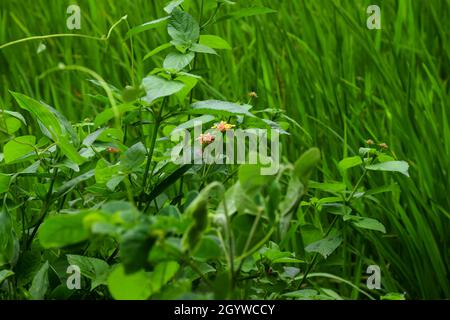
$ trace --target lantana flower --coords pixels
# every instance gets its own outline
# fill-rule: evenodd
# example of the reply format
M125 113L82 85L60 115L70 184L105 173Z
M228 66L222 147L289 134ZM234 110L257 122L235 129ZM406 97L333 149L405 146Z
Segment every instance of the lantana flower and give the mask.
M200 134L200 135L198 139L202 145L207 145L211 143L215 140L215 137L209 133L205 133L207 134Z
M228 122L222 121L220 123L213 126L212 129L216 129L221 132L224 132L233 128L235 125L230 124L226 123Z

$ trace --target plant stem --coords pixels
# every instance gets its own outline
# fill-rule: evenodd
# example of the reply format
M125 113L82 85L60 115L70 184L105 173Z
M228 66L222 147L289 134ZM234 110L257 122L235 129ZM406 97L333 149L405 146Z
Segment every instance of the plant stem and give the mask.
M28 239L28 241L26 245L26 249L29 249L31 245L34 238L35 237L40 225L42 224L48 212L49 207L50 207L53 190L54 183L56 179L58 171L58 168L54 168L54 170L52 178L50 184L49 189L46 195L43 206L42 207L40 213L40 217L34 228L32 233Z
M161 123L161 117L163 110L167 104L168 102L168 97L165 97L162 103L161 107L158 111L158 112L154 117L154 124L151 138L150 147L148 151L147 158L143 180L142 184L141 195L145 194L147 182L153 155L157 137L159 127ZM140 201L139 209L140 208L142 207L142 201Z
M298 286L299 290L305 281L308 275L315 265L318 257L319 253L315 253L311 262L308 266ZM336 215L328 228L327 232L326 232L324 237L327 237L331 231L336 222L338 218Z

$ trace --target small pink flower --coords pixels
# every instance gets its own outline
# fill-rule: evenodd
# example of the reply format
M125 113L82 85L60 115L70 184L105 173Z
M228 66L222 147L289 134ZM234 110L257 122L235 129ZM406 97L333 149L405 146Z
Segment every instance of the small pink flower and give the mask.
M228 124L227 122L223 121L221 121L221 122L213 126L212 129L216 129L221 132L224 132L233 128L235 125Z
M205 145L203 144L207 145L211 143L215 140L215 137L209 133L205 133L207 134L200 134L200 137L197 139L200 140L200 144Z

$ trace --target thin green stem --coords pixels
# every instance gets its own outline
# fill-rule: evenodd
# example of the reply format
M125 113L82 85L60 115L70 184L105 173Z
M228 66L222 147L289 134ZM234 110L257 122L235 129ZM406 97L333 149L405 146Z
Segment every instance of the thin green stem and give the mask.
M99 41L106 41L109 39L112 32L114 28L122 22L122 21L127 19L127 16L124 16L114 24L111 27L108 32L106 36L104 35L100 37L78 34L54 34L38 36L33 36L12 41L4 44L0 46L0 50L1 50L7 47L26 42L30 41L50 39L51 38L58 38L69 37L82 38L94 40Z
M150 145L147 156L147 161L145 167L144 175L143 179L141 192L141 196L145 194L147 182L148 178L153 155L157 137L159 127L161 123L161 117L163 110L166 106L168 102L168 97L164 97L162 104L157 114L154 115L154 123L153 130L151 134L151 138ZM140 200L140 204L139 207L141 208L142 207L142 203Z

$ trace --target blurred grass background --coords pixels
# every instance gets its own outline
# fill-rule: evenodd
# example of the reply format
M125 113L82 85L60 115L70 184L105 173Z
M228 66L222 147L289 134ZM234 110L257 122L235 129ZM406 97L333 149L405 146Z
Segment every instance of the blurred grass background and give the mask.
M281 1L257 0L226 7L226 11L257 5L276 9L277 13L254 17L222 21L206 29L203 33L220 35L231 43L233 50L211 57L200 57L198 70L218 92L202 87L196 91L196 96L206 98L225 98L231 101L245 100L248 91L256 91L259 96L255 108L280 108L299 123L307 133L294 126L289 131L293 134L284 142L284 155L291 161L297 158L303 150L314 145L322 149L323 159L320 175L329 180L341 180L336 164L342 157L354 155L367 138L387 143L395 157L409 161L411 178L374 173L365 186L398 185L393 192L377 195L378 202L366 215L381 220L387 227L388 235L347 233L340 268L336 273L357 283L363 268L370 264L379 264L382 268L382 283L387 290L405 292L412 298L450 298L450 175L449 79L450 61L450 1L415 1L409 0L387 1L289 0ZM9 89L42 99L58 109L73 122L93 117L105 107L90 96L94 91L84 75L71 72L60 72L38 77L59 63L82 65L92 69L120 89L139 80L154 67L161 65L164 54L142 61L144 55L167 40L166 31L152 30L133 37L135 64L132 70L130 42L124 38L129 27L122 23L107 42L76 38L45 39L46 50L38 54L39 41L26 42L0 50L0 108L15 109ZM122 16L127 15L129 25L134 26L163 16L164 1L137 0L127 1L1 0L0 5L0 44L30 36L69 32L66 27L67 6L76 2L82 9L82 29L73 33L101 36ZM381 30L367 30L366 25L366 7L374 3L381 7ZM190 12L198 17L200 0L191 0ZM214 1L206 0L205 15L212 13L208 9ZM351 293L356 299L357 291Z

